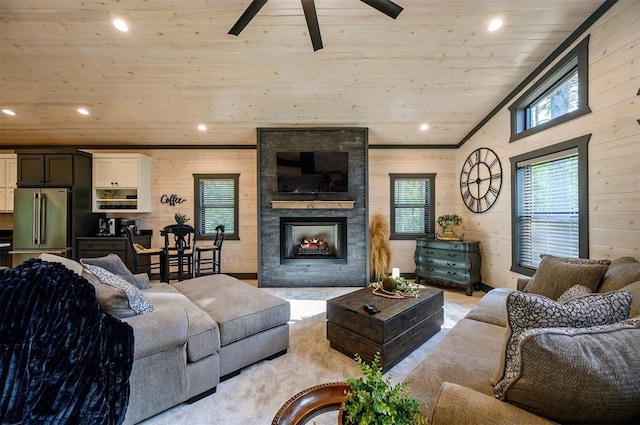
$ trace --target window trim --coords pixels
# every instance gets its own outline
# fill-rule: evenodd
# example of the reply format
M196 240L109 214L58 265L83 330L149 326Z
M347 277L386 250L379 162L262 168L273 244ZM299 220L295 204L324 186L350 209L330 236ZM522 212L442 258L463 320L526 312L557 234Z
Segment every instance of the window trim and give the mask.
M590 35L588 35L550 69L544 76L539 79L521 96L509 106L511 127L510 143L523 138L569 121L591 112L588 93L589 79L588 73L589 67L588 51ZM530 128L526 128L527 116L527 109L529 105L553 89L561 81L566 77L568 73L577 67L578 71L578 108L573 111L552 119L540 125Z
M417 238L426 237L429 233L433 233L435 228L435 191L436 187L435 183L436 177L436 173L389 173L390 181L390 227L390 240L414 240ZM417 179L415 178L427 179L431 181L430 196L428 201L431 211L426 233L416 233L412 234L406 233L395 233L395 183L396 179Z
M579 223L578 227L579 239L578 249L580 258L589 258L589 214L588 191L588 143L592 134L586 135L510 158L511 168L511 219L512 263L510 270L524 275L531 276L535 273L536 268L525 267L520 265L519 246L519 233L517 212L518 208L517 199L517 164L523 162L565 151L578 149L578 206L579 210L578 217Z
M215 233L209 234L200 234L200 224L201 214L199 186L201 180L230 179L234 179L234 224L235 232L233 233L225 232L224 236L225 240L240 240L239 231L239 210L240 206L239 193L239 182L240 174L228 174L209 173L205 174L193 174L194 184L194 226L199 234L198 235L198 240L211 240L215 239Z

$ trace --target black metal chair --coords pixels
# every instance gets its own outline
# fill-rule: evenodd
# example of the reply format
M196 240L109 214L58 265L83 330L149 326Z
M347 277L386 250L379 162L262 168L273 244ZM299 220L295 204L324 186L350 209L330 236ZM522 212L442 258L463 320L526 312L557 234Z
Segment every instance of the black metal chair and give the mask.
M181 281L187 278L194 277L195 273L194 260L194 249L196 242L196 231L192 226L175 224L164 227L160 232L165 241L164 252L164 256L166 275L166 282L170 282L173 278Z
M225 225L219 225L215 228L216 232L216 235L213 243L206 244L200 242L196 248L196 268L195 270L196 276L200 276L212 274L217 274L221 273L221 250L224 239L225 231ZM210 252L210 255L202 255Z
M133 260L133 273L140 273L145 272L149 275L150 279L162 279L163 272L162 261L164 252L162 248L147 248L135 242L133 233L130 228L125 228L125 233L127 237Z

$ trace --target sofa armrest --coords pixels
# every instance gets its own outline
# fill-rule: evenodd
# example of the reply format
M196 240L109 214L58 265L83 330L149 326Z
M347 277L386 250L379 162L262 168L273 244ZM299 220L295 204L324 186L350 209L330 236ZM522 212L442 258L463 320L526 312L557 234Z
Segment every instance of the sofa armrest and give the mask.
M529 277L518 277L517 280L517 290L522 291L523 291L526 286L529 282L531 278Z
M457 425L461 424L472 425L511 425L516 424L539 425L548 425L556 423L512 405L466 387L451 383L445 382L441 387L433 409L430 425Z
M186 342L188 334L188 319L186 311L182 308L176 307L171 307L144 314L121 319L133 327L135 343L134 354L134 360L173 348L184 345Z

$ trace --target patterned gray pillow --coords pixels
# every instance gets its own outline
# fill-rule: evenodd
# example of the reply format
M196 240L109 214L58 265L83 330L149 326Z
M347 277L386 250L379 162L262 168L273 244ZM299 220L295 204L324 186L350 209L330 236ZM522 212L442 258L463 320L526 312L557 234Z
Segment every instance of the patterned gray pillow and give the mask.
M145 286L141 286L140 282L127 267L118 255L111 253L106 256L95 258L84 258L79 261L84 265L91 265L98 266L118 276L129 283L141 289L145 289L149 288L148 282Z
M140 290L117 275L101 267L89 264L85 264L85 267L99 279L101 283L114 287L124 292L128 300L129 305L134 312L139 315L146 313L153 312L154 309L150 302L146 299Z
M557 302L563 303L577 298L591 294L593 291L587 287L583 285L575 285L565 291L557 300Z
M520 340L523 333L529 329L559 327L582 328L616 323L629 318L632 294L622 291L600 294L593 294L575 299L564 303L559 303L545 297L516 291L508 295L506 303L507 309L507 330L502 353L502 357L498 372L502 372L494 389L494 396L503 400L506 387L519 375L520 361L518 354Z
M640 320L628 320L620 323L583 328L546 328L530 329L522 333L517 354L519 366L517 373L504 389L504 399L539 415L561 423L602 424L638 423L640 416L640 387L637 380L640 375L640 358L637 354L637 343L640 339Z

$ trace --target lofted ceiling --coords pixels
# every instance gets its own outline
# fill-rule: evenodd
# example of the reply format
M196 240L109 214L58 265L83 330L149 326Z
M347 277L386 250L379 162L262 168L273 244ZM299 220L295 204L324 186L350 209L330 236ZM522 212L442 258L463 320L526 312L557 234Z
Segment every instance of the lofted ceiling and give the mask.
M238 37L227 33L249 4L251 0L0 0L0 109L12 109L16 116L0 113L0 145L255 145L257 127L291 127L342 126L369 127L369 144L455 145L465 138L494 108L602 4L602 0L394 0L404 9L395 21L359 0L315 0L324 49L313 51L300 0L269 0ZM117 32L111 22L116 16L129 21L129 33ZM505 26L494 33L485 29L493 17L502 17ZM88 108L89 116L77 114L77 107ZM422 122L431 126L426 132L419 129ZM207 125L206 132L196 128L200 123Z

